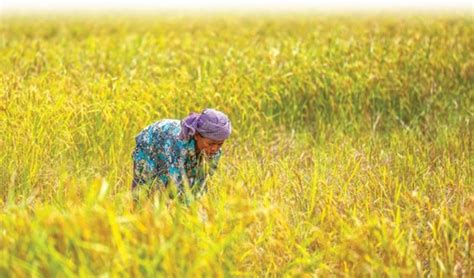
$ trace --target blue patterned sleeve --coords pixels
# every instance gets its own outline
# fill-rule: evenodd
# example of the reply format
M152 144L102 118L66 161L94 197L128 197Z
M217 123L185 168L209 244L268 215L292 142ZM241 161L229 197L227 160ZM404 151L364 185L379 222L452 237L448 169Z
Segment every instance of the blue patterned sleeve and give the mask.
M178 193L182 194L184 190L184 181L183 176L185 172L184 164L184 160L181 154L181 149L177 146L175 141L171 140L164 140L163 148L166 152L160 157L165 163L167 171L163 174L161 178L162 180L166 179L166 184L172 183L177 186Z

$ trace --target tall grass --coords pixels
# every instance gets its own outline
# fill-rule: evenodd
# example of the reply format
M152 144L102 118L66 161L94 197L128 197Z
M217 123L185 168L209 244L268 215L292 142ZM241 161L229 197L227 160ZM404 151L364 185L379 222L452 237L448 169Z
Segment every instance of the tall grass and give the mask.
M176 17L4 17L0 22L0 253L0 276L103 275L246 276L314 274L318 275L433 276L473 275L474 215L472 133L474 62L474 24L470 16L330 16L326 15L250 16L194 16ZM210 191L203 199L187 208L156 194L134 209L130 193L131 157L135 134L151 122L163 118L178 118L210 106L228 113L235 131L224 147L225 153L218 172L209 182Z

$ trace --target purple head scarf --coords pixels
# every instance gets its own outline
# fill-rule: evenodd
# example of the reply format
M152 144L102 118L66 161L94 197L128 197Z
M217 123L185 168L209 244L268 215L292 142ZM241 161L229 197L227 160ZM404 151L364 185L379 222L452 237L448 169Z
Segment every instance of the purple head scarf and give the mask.
M231 132L231 125L230 121L227 116L223 113L219 111L212 109L206 109L201 113L192 113L185 118L181 122L181 127L182 127L180 135L179 134L180 139L190 139L196 132L206 138L217 141L222 141L228 138Z

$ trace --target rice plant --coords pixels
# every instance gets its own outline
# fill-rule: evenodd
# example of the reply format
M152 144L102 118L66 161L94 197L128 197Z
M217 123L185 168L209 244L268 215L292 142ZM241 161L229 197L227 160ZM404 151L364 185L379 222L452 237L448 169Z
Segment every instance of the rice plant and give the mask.
M264 16L250 15L159 15L149 16L4 16L0 22L0 233L0 276L278 276L473 276L474 235L473 144L474 25L471 15L350 15L296 14ZM179 118L210 106L225 112L232 120L234 132L224 147L224 155L216 175L208 182L209 194L187 207L161 194L152 194L134 206L130 192L134 136L147 125L162 118Z

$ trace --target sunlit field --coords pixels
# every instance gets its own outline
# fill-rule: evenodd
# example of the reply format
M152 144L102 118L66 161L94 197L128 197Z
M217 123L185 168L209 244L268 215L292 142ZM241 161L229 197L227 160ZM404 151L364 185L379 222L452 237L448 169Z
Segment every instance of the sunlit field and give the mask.
M298 14L265 16L219 15L71 16L2 17L0 25L0 276L41 276L162 276L183 277L208 276L293 276L297 275L332 276L470 276L474 274L473 88L474 82L474 21L470 15L408 15L360 16ZM133 137L147 125L163 118L183 119L190 111L199 112L209 106L229 114L234 131L223 147L224 154L216 174L209 181L209 194L187 206L156 193L145 197L134 207L131 194Z

